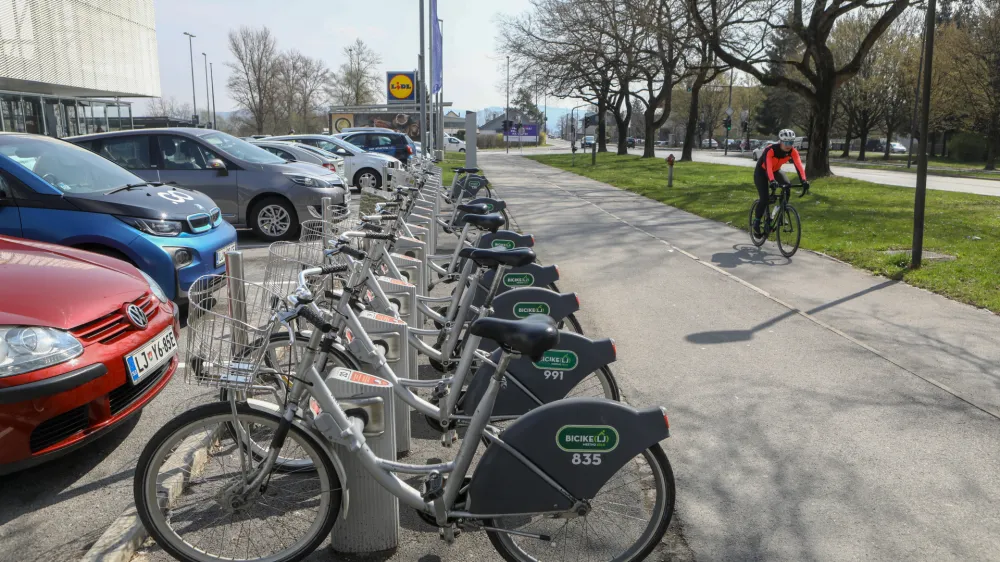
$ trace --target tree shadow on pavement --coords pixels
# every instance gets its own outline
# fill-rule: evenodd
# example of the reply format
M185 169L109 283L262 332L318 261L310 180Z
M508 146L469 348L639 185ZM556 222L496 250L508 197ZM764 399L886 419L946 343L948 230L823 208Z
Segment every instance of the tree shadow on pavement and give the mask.
M799 309L791 309L783 313L758 324L746 330L725 330L709 331L690 334L685 337L688 342L700 345L750 341L754 334L762 330L769 328L783 320L800 313ZM804 312L805 315L812 315L852 300L894 285L898 281L888 280L857 292L813 308Z
M740 265L748 265L750 264L772 266L782 266L790 264L793 260L784 257L766 252L755 246L746 244L738 244L733 246L734 252L717 252L711 256L711 262L725 269L733 269Z

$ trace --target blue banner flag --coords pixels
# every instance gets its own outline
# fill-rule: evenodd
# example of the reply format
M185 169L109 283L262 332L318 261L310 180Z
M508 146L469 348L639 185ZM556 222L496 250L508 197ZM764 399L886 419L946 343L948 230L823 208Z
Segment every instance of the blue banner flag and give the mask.
M442 61L442 34L441 23L438 18L437 0L430 0L430 21L432 25L431 40L431 93L436 95L442 88L443 76Z

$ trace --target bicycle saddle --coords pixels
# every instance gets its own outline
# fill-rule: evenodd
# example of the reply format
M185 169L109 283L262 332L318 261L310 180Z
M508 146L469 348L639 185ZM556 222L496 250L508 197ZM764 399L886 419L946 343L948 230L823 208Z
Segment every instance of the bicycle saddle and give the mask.
M497 213L491 213L482 215L466 214L458 221L459 225L466 223L483 230L494 232L501 228L504 224L504 220L503 216Z
M484 215L489 213L489 205L482 203L476 204L459 204L457 207L458 210L464 213L474 215Z
M462 174L467 173L473 173L473 174L477 173L481 170L476 167L469 168L461 167L453 168L451 170L456 173Z
M540 360L544 352L559 344L559 332L553 319L547 315L533 314L522 320L509 320L491 317L482 318L475 321L470 328L470 332L474 335L493 340L506 350L515 351L528 356L536 361Z
M518 267L529 264L534 262L536 257L534 251L530 248L517 248L508 250L504 249L480 248L467 247L460 250L459 256L463 258L467 258L471 259L480 265L493 268L500 264L512 267Z

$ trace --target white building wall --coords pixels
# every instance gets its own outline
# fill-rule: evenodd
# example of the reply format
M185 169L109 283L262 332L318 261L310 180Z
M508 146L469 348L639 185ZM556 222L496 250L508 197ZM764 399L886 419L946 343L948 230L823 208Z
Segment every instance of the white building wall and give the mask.
M20 84L19 90L66 95L81 95L160 96L160 88L153 0L1 0L0 5L0 80L6 79L5 89L17 80L39 83L35 85Z

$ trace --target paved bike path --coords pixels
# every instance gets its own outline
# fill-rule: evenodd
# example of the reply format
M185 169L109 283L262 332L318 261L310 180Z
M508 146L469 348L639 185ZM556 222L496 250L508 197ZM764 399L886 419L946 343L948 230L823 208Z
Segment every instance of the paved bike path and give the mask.
M673 437L665 444L677 476L679 522L696 557L703 560L1000 559L1000 516L997 511L1000 456L1000 367L1000 322L995 316L902 284L892 283L807 251L785 261L772 245L756 252L742 232L597 182L517 157L484 153L479 160L524 232L535 234L540 259L560 265L562 289L580 294L582 322L591 335L615 337L620 357L614 367L630 403L663 404L671 415Z

